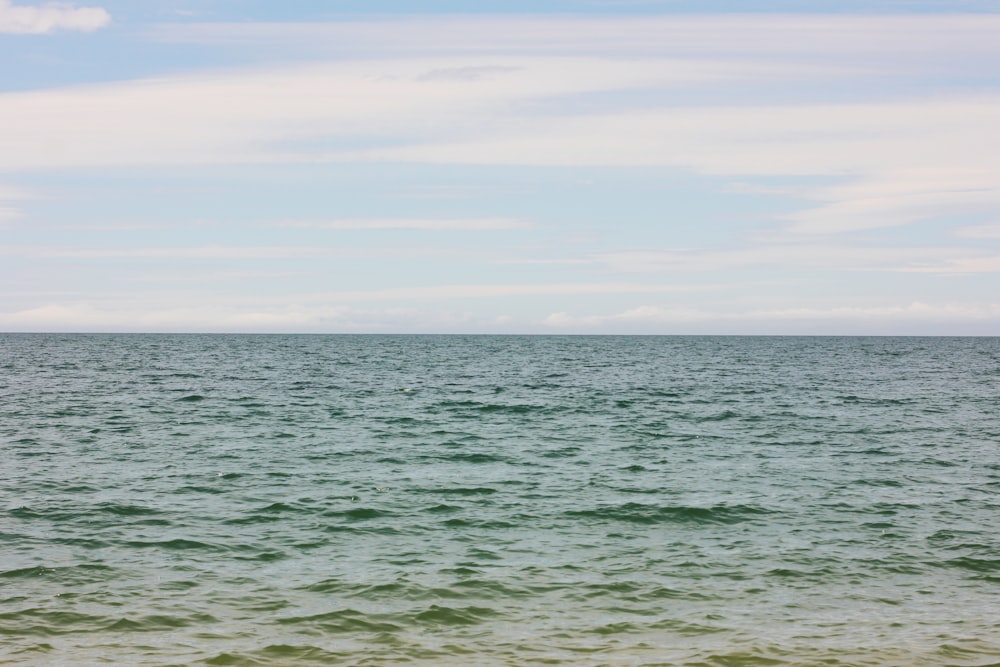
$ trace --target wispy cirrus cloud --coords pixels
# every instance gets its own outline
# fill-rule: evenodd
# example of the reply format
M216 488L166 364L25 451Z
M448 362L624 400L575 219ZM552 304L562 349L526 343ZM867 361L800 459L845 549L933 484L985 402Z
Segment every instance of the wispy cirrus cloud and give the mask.
M314 260L376 257L381 259L427 257L441 256L453 252L445 249L401 247L343 247L270 245L154 246L88 246L66 245L0 245L0 256L6 256L33 259L51 259L164 261L181 260L214 261L293 260Z
M909 99L897 103L784 106L679 107L581 114L565 109L534 113L519 110L520 103L588 91L649 84L663 63L646 63L648 72L634 72L634 64L605 63L603 74L586 61L565 61L528 67L505 84L462 81L417 82L414 78L384 79L337 65L309 70L161 80L69 90L0 95L0 166L9 169L86 166L209 164L279 162L397 162L449 164L565 166L671 166L711 175L753 176L818 175L845 180L841 185L804 190L802 199L820 204L785 216L792 232L832 233L901 225L932 216L992 210L1000 203L1000 134L995 129L995 118L1000 117L1000 96Z
M1000 239L1000 222L995 222L978 225L975 225L963 227L956 230L956 235L960 237L969 238L992 239Z
M472 299L496 297L528 296L672 293L707 291L725 288L714 285L608 282L604 283L564 283L520 284L440 285L392 288L318 294L309 298L330 301L409 300L413 299L432 300Z
M756 14L714 13L639 17L517 16L510 15L410 17L401 20L351 21L320 23L181 23L157 26L149 38L168 42L222 45L244 45L258 49L293 48L323 55L418 54L574 54L636 56L667 53L710 57L799 55L808 59L834 56L838 62L850 61L897 70L907 62L871 63L871 55L908 53L940 63L942 58L953 58L973 49L977 54L1000 53L995 36L1000 17L990 14L876 15L869 12L865 15Z
M70 4L62 3L46 3L40 6L16 5L9 0L0 0L0 34L46 34L62 30L91 32L106 26L111 22L111 16L105 9L98 7L84 7L78 8Z
M372 219L359 218L355 219L309 220L288 220L272 223L272 226L313 229L346 230L406 230L429 231L495 231L528 229L533 226L527 221L511 218L374 218Z
M0 206L0 228L9 223L22 217L22 212L17 208L9 206Z
M624 294L671 294L717 291L731 289L733 285L641 282L612 282L590 283L578 283L436 284L420 286L404 286L350 290L305 292L269 297L261 295L234 299L230 294L226 298L230 305L265 304L275 306L291 302L312 304L321 303L346 303L380 301L445 301L459 299L472 299L566 295L590 296ZM212 301L212 296L184 294L177 299L200 301ZM174 277L173 282L188 282L192 279L188 273ZM154 275L149 278L159 282L171 282L170 276ZM258 277L275 277L282 274L259 272L251 274ZM235 274L250 277L251 273ZM123 298L120 293L115 299Z
M823 202L820 206L786 215L784 219L791 222L789 231L811 234L824 234L898 226L921 220L970 212L994 210L1000 205L1000 165L990 165L991 160L968 159L963 162L953 158L953 167L928 166L917 168L888 169L864 180L820 188L806 189L800 196Z
M0 228L10 223L23 217L23 211L14 203L26 200L35 199L36 195L33 191L22 187L0 185Z
M484 135L532 132L538 112L550 122L562 120L558 106L533 110L537 102L565 100L564 108L574 108L574 96L640 89L661 89L699 81L722 81L754 75L770 76L783 66L656 58L630 59L573 56L478 58L459 56L450 58L404 58L303 64L281 67L249 69L0 95L0 168L30 169L70 167L311 162L321 160L383 159L374 148L473 141ZM434 73L471 69L488 70L491 74L474 77L441 77Z
M861 271L946 273L995 271L1000 270L992 251L987 248L963 247L865 245L845 242L822 243L778 242L771 239L758 244L733 249L707 248L664 250L623 250L597 255L594 259L619 272L635 274L648 273L697 273L756 270L777 271Z
M7 200L22 200L33 199L37 197L37 194L30 189L18 186L8 186L0 185L0 201Z
M704 174L761 177L799 175L822 176L844 181L841 185L802 189L800 198L820 204L785 216L791 232L827 234L901 225L936 216L994 210L1000 203L1000 136L993 119L1000 116L1000 96L980 95L943 98L909 99L890 103L672 108L606 114L535 118L494 128L492 135L350 152L349 158L418 162L566 166L607 165L675 166Z
M1000 204L1000 98L993 89L883 93L885 78L902 71L915 77L932 70L944 81L969 76L971 62L986 68L1000 55L1000 16L725 16L588 19L557 17L426 18L332 24L178 25L157 33L162 40L263 43L301 41L348 43L359 47L328 61L174 76L115 84L0 95L0 169L211 164L395 162L444 165L661 166L735 178L808 175L837 179L838 184L803 190L801 210L783 216L790 232L830 234L904 225L930 217L993 210ZM789 89L822 90L818 83L867 77L873 87L840 100L787 98ZM753 84L754 95L690 97L690 92ZM767 81L780 85L781 96L755 92Z

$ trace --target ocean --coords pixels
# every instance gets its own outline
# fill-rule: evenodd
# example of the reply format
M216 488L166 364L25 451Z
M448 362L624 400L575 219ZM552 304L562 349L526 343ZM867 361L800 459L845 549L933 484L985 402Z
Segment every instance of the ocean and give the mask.
M15 665L766 665L1000 665L1000 338L0 334L0 663Z

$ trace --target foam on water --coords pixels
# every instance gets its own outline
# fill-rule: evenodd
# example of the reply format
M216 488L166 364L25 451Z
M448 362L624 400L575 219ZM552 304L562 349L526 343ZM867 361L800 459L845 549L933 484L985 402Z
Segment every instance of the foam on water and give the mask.
M0 661L16 664L252 665L299 664L834 665L986 665L1000 663L1000 339L844 338L6 335L0 341Z

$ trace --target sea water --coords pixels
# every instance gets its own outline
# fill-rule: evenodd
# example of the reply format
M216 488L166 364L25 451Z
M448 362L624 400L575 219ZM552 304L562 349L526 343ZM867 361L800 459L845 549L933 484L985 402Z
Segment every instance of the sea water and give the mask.
M0 663L19 665L979 665L1000 664L1000 338L91 335L0 334Z

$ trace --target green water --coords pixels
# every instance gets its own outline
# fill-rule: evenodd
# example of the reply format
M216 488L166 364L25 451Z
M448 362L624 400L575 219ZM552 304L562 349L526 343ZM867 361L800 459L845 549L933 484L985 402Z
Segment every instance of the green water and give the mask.
M853 338L0 335L0 663L32 665L995 665L1000 662L1000 338Z

